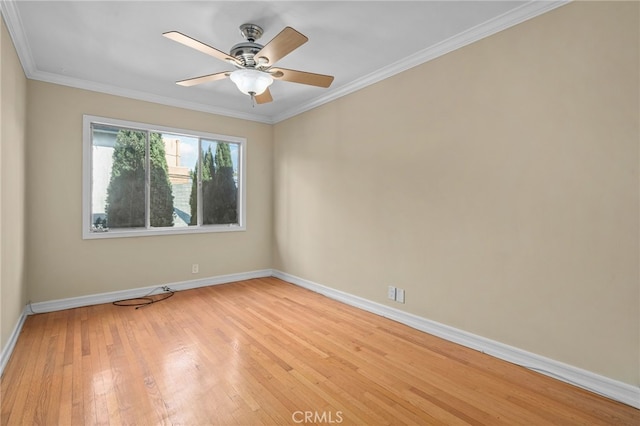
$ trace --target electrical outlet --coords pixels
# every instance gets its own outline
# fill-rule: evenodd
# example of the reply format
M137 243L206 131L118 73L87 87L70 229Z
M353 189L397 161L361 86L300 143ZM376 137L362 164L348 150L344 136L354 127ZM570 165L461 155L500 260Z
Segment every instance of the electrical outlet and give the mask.
M396 298L395 300L400 303L405 303L405 290L401 288L397 288L396 291Z
M199 271L199 264L192 264L192 272L193 274L197 274Z
M389 286L388 289L388 299L392 300L396 300L396 288L393 286Z

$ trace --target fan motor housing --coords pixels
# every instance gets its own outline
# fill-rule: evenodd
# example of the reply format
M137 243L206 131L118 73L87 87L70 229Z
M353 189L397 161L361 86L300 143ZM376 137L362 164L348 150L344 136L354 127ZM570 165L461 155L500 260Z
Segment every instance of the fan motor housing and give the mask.
M230 55L234 57L240 61L244 67L253 67L257 64L254 59L255 54L259 52L264 46L254 42L248 41L246 42L242 42L235 45L231 48Z

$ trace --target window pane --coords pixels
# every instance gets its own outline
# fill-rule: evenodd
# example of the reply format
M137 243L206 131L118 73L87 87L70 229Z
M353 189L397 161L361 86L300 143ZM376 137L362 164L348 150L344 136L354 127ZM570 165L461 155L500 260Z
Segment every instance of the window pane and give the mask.
M197 179L193 179L197 162L198 148L198 139L182 135L163 133L162 138L166 170L168 174L168 178L172 192L173 200L173 227L183 227L197 225ZM154 180L152 180L151 193L151 205L154 209L154 199L159 196L153 194L162 194L163 181L159 180L156 184L160 186L155 189ZM152 221L151 226L157 226ZM152 177L153 175L153 164L152 166ZM152 145L152 154L154 149Z
M150 225L153 227L172 227L174 224L173 195L172 185L169 179L168 169L164 143L161 134L157 133L150 133L149 149L150 151Z
M237 186L239 151L237 144L202 140L202 216L204 225L217 224L238 224L238 191Z
M92 175L92 219L93 227L97 230L104 230L110 228L132 228L145 226L145 154L146 132L106 126L95 125L92 129L93 140Z
M107 189L110 179L113 161L113 152L115 144L117 129L105 127L98 127L94 125L92 129L92 146L91 209L91 218L92 230L97 231L103 231L107 229L106 222L106 207Z

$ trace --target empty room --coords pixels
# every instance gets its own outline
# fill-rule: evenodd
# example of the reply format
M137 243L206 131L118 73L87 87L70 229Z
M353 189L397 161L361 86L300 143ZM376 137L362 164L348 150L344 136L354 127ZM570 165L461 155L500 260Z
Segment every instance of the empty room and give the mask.
M640 1L14 1L0 0L2 19L0 31L0 425L263 425L332 424L355 425L640 425Z

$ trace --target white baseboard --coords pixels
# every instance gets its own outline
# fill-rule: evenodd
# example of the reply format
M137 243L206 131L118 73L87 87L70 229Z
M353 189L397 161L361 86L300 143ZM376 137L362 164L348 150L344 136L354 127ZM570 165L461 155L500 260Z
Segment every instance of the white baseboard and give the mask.
M28 314L49 312L106 303L145 296L157 289L160 294L162 286L166 286L174 290L178 291L251 279L256 278L262 278L272 276L272 269L266 269L242 273L231 274L178 282L168 283L162 283L157 285L146 287L91 295L34 303L29 306Z
M256 278L271 277L272 269L265 269L242 273L231 274L172 283L164 283L159 285L120 291L111 292L42 302L30 304L24 309L7 343L2 349L0 356L0 376L2 375L13 351L27 316L31 314L43 313L75 308L105 303L111 303L115 301L139 297L150 294L156 290L160 294L162 286L167 286L174 290L178 291L213 285L229 283Z
M27 315L26 309L24 309L21 314L6 344L2 349L0 356L0 377L1 377L8 362L14 349L23 326L26 319Z
M378 303L331 288L277 270L273 270L273 276L288 282L313 291L347 304L396 321L425 332L521 366L631 406L640 409L640 388L573 366L498 342L415 315Z
M344 303L399 322L411 327L535 371L640 409L640 388L573 366L529 352L458 329L344 292L328 287L277 270L266 269L249 272L225 275L186 281L160 284L155 286L35 303L26 309L21 315L7 344L2 350L0 358L0 376L11 355L27 315L34 313L41 313L87 306L143 296L163 286L167 286L178 291L245 280L272 276L321 294Z

